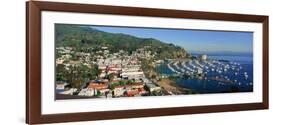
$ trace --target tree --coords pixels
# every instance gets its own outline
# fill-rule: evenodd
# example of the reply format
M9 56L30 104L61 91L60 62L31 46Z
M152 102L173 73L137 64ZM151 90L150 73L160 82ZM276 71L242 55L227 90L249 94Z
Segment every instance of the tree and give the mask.
M110 88L112 91L117 85L118 87L119 83L111 83Z
M57 72L56 73L56 80L59 81L66 81L66 75L65 77L66 73L65 66L62 64L58 64L56 67Z
M157 78L156 77L156 75L154 74L150 77L153 79Z
M99 70L97 65L93 65L90 67L92 67L89 72L90 72L90 79L95 79L100 75L102 71L100 69Z
M95 96L101 96L101 93L98 89L97 91L97 95Z
M109 81L112 81L114 78L114 74L112 73L111 72L108 76Z
M122 81L119 81L119 85L126 85L126 82Z
M133 84L135 82L133 80L129 80L128 79L127 84Z

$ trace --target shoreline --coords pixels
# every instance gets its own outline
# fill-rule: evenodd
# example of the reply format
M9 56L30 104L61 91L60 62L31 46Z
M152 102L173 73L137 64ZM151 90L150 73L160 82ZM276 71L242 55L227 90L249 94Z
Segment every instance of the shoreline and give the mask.
M168 91L168 92L176 95L185 94L192 94L192 90L191 89L183 88L179 86L174 82L176 81L171 80L168 78L164 78L160 80L155 83L164 89L164 90Z

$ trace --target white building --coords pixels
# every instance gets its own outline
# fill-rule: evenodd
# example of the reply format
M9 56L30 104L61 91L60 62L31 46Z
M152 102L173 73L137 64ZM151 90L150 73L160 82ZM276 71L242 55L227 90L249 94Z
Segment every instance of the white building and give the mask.
M199 56L199 59L202 60L207 60L207 55L205 54L203 54Z
M128 79L135 79L144 77L144 73L141 71L137 72L122 72L120 75L123 77L128 77Z
M124 87L120 86L118 86L114 88L114 96L122 96L123 95L125 91Z
M66 91L60 92L60 94L73 95L73 93L77 91L77 88L72 88Z
M79 93L78 95L81 96L93 96L94 94L94 90L93 89L85 88L86 89L82 89Z
M146 83L145 85L149 90L151 92L156 91L160 91L161 89L161 87L154 85L156 84L150 83Z

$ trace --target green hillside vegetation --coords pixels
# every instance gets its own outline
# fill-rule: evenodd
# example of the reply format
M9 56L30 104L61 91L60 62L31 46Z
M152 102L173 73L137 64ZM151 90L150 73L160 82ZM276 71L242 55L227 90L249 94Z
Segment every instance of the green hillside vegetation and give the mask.
M116 52L122 49L123 50L128 51L129 53L145 46L151 46L150 51L154 53L155 51L157 54L156 58L161 59L165 59L184 58L190 55L185 51L182 47L171 44L165 43L153 38L140 38L133 36L125 34L117 33L110 33L91 28L92 27L66 24L56 24L55 27L55 36L56 46L58 47L62 46L67 47L74 47L78 49L81 48L92 48L93 51L99 50L101 46L107 46L111 52Z

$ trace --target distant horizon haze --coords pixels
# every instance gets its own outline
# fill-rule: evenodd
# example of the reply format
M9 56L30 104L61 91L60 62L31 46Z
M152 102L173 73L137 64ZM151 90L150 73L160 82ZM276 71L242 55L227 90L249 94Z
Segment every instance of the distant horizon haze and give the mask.
M209 52L199 51L187 51L187 52L192 54L193 55L200 55L205 54L209 56L253 56L253 53L249 52L238 52L224 51Z

